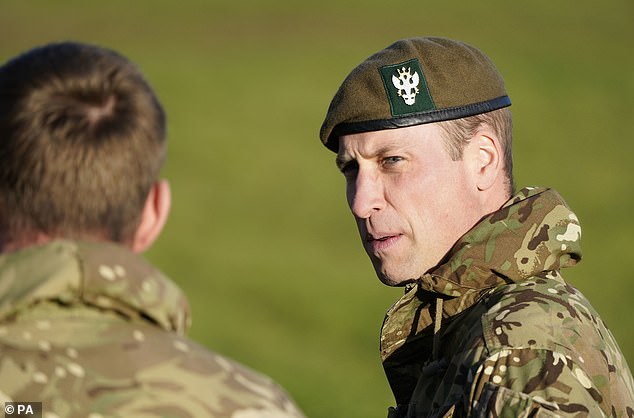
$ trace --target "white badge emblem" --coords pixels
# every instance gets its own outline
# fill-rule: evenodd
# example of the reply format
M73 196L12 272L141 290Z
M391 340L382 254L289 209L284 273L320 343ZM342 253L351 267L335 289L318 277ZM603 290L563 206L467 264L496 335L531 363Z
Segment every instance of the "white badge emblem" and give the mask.
M420 81L418 72L414 71L411 75L411 68L401 67L403 68L397 70L399 77L392 75L392 82L394 86L398 91L398 95L403 98L405 103L410 106L414 104L416 99L416 96L419 92L418 86Z

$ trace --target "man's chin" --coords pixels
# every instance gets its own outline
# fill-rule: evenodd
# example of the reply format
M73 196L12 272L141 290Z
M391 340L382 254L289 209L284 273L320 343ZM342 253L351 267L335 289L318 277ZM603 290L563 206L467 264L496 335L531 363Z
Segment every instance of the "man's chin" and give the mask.
M377 276L382 283L388 286L395 287L405 286L406 284L410 283L416 279L409 278L403 278L396 275L392 275L387 273L387 272L376 270Z
M370 255L370 260L371 260L376 274L380 281L387 286L398 287L407 285L409 283L416 281L420 276L416 275L416 273L407 269L402 269L399 263L392 260L379 259Z

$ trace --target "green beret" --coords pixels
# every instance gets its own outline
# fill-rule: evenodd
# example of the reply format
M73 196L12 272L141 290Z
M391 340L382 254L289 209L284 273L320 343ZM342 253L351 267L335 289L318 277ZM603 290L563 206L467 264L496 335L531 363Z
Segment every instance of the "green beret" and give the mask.
M510 106L511 102L505 90L503 79L489 58L480 51L461 42L447 39L426 37L400 40L366 59L351 72L343 82L331 102L320 132L321 141L330 149L337 152L339 136L349 134L398 128L471 116Z

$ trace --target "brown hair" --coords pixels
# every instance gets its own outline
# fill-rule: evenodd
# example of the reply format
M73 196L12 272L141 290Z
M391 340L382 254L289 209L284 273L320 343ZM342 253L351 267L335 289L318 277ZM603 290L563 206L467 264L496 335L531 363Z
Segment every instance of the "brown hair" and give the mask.
M29 51L12 59L0 68L0 232L5 240L24 239L25 235L42 233L54 237L80 238L97 235L114 241L125 242L133 237L149 190L157 178L165 156L165 114L154 93L137 68L123 56L105 48L71 42L46 45Z
M464 148L469 141L477 132L480 127L485 125L491 128L500 140L503 152L504 171L508 182L508 190L511 196L514 192L514 185L512 171L513 166L512 157L512 116L509 107L496 110L468 117L448 121L438 122L438 124L443 131L445 138L445 145L448 153L454 161L462 159Z

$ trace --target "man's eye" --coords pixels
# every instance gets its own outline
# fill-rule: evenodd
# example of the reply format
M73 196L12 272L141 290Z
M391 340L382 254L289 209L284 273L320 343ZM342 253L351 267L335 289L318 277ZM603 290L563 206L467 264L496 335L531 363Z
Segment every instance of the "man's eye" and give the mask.
M398 156L391 156L383 158L382 163L384 166L388 166L393 165L403 160L403 158Z

